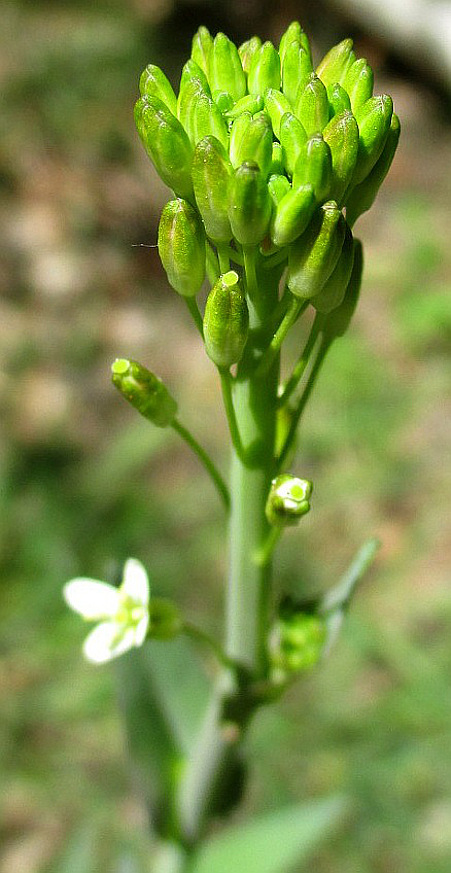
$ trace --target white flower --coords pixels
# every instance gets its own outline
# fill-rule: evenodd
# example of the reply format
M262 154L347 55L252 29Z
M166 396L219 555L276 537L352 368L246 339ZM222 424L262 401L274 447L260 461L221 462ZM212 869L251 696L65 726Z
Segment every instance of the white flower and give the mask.
M141 646L145 639L149 623L149 583L146 571L138 560L131 558L125 562L122 584L118 589L107 583L89 578L80 577L71 580L64 586L63 595L66 603L86 620L100 622L91 632L84 642L83 651L87 660L93 663L104 663L122 654L135 646Z

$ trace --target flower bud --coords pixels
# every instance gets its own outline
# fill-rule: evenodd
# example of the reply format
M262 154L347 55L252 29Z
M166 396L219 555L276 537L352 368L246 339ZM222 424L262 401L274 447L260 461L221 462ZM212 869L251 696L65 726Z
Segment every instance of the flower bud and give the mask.
M294 171L295 166L300 153L307 140L307 135L301 123L297 117L291 113L286 113L283 117L280 124L280 139L285 167L291 177Z
M282 174L272 174L268 180L268 189L273 202L276 207L290 190L291 192L291 186L286 176Z
M158 248L161 260L171 286L180 294L187 297L196 296L205 278L205 235L203 227L197 212L186 200L177 199L167 202L161 214L158 232Z
M200 26L198 30L195 34L192 41L192 46L191 57L203 71L208 78L209 64L209 60L213 42L211 35L205 26Z
M278 53L271 42L267 41L261 45L254 55L250 67L248 77L248 90L250 94L260 94L264 96L269 88L280 89L281 82L280 71L280 59Z
M270 169L272 157L272 152L273 136L269 117L264 113L252 119L246 128L245 135L241 137L238 146L235 151L234 158L238 166L246 162L253 162L257 164L263 175L266 178Z
M227 116L229 120L234 120L243 113L249 113L251 116L258 112L264 108L264 101L262 95L250 95L248 94L235 103L231 109L227 111Z
M172 114L176 116L176 109L177 99L173 89L167 77L159 67L152 64L148 64L141 75L139 83L140 92L142 96L146 95L158 97L167 107Z
M249 318L245 296L239 283L239 277L235 271L229 271L221 276L210 292L206 303L204 319L204 335L206 352L212 361L220 368L228 368L241 359L247 341Z
M310 137L302 149L295 166L292 183L294 188L306 185L311 185L318 205L322 203L329 198L332 180L332 161L330 148L321 134L317 133Z
M389 170L395 154L400 134L400 123L397 115L393 113L387 139L381 155L368 176L358 185L354 187L346 198L346 214L348 223L352 226L360 215L371 207L377 195L379 189Z
M231 111L235 105L232 96L226 91L219 91L217 90L212 93L212 97L222 115L228 115L229 111Z
M288 245L293 242L304 232L310 221L317 205L312 185L307 184L297 188L290 188L283 198L278 204L273 215L271 230L271 239L275 246L282 247Z
M250 112L244 110L239 116L234 119L230 133L229 150L230 161L235 169L240 165L239 155L240 153L241 143L243 142L252 119Z
M349 95L352 111L355 113L358 108L371 98L373 91L374 79L373 72L367 61L363 58L355 61L348 70L343 81L343 86Z
M148 154L153 162L158 173L162 179L177 195L191 199L193 195L191 177L192 148L187 135L180 123L160 100L156 97L146 95L138 100L135 106L135 120L138 132Z
M331 341L344 335L349 326L357 305L360 291L363 268L363 251L361 242L354 238L354 254L353 265L350 279L342 303L328 315L322 327L323 335Z
M357 159L359 143L359 133L357 123L352 113L346 111L333 117L323 131L323 138L330 148L332 160L332 174L331 195L339 204L342 200L352 178Z
M326 621L320 616L297 610L293 610L292 614L281 614L272 634L271 646L272 652L272 660L275 668L289 674L299 672L314 666L321 658L326 640L327 632Z
M112 381L121 393L130 403L135 408L146 418L158 427L165 427L171 424L177 412L177 404L164 385L161 380L143 366L135 361L124 359L116 359L112 366Z
M238 51L241 61L243 70L247 76L251 67L252 59L261 46L261 40L258 36L254 36L239 46Z
M279 138L280 132L280 123L283 116L286 112L291 112L291 105L287 97L281 92L274 89L268 89L264 97L265 107L271 120L272 128L276 137Z
M298 21L293 21L284 33L281 38L279 46L279 52L281 63L283 64L288 47L294 42L298 42L301 47L302 47L309 57L311 63L311 51L308 38Z
M290 104L290 109L296 105L296 100L298 92L306 85L313 71L313 68L310 54L301 46L299 42L295 41L287 45L282 64L282 90Z
M283 159L283 153L282 148L279 142L274 141L272 147L272 155L270 168L269 173L272 174L279 174L283 175L285 173L285 169Z
M303 299L309 299L314 297L318 294L333 271L338 261L344 240L345 232L345 221L335 201L329 201L316 211L312 220L303 235L296 240L289 249L287 282L290 290L294 295Z
M391 97L387 95L372 97L356 111L355 115L359 130L359 144L356 167L354 172L352 181L354 185L362 182L372 169L382 153L389 132L393 110L393 105Z
M169 640L174 638L181 633L183 626L183 622L178 607L170 599L152 597L149 606L149 622L148 637L152 639L165 640Z
M193 109L193 144L196 145L200 140L206 136L214 136L227 150L229 143L228 132L226 123L218 107L210 96L203 92L199 92L194 102Z
M228 215L228 190L232 172L232 167L224 148L215 137L207 136L200 141L195 148L192 167L192 177L195 197L198 208L205 226L207 236L216 243L228 243L233 236Z
M237 169L231 181L229 205L229 217L234 237L242 245L255 245L261 242L267 234L272 210L272 201L263 175L256 164L245 162Z
M202 95L208 96L203 86L202 79L196 76L182 77L181 84L177 102L177 115L180 122L187 134L192 144L195 145L196 141L196 137L194 125L195 108ZM191 60L189 63L194 64Z
M326 125L329 119L329 105L326 88L321 80L314 73L305 86L298 93L296 107L296 114L299 118L306 132L309 136L317 132L321 132Z
M353 49L353 40L348 38L331 48L321 61L316 70L316 73L326 87L335 83L342 83L348 69L356 59Z
M210 54L209 75L209 79L212 90L224 90L230 93L235 102L240 99L246 94L246 78L242 66L238 51L234 43L229 40L223 33L218 33L213 42L213 46Z
M190 80L195 80L202 90L209 95L211 95L210 86L206 75L203 69L197 64L193 58L189 58L183 66L181 77L179 92L179 101L180 99L180 94L186 87Z
M312 306L319 312L327 314L336 309L343 301L352 272L354 257L354 247L352 233L348 225L346 224L344 241L340 256L334 270L319 293L312 299Z
M332 118L336 115L338 115L345 111L351 112L351 105L348 93L345 90L338 82L326 87L329 103L330 117Z
M309 480L301 479L288 474L281 474L272 481L270 490L265 509L267 520L271 525L282 527L296 525L301 517L310 510L310 499L313 487Z

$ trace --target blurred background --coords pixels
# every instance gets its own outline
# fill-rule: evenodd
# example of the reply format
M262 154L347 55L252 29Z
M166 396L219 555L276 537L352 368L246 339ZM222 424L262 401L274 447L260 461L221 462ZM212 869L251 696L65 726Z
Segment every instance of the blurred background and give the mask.
M132 114L139 74L147 62L160 64L176 86L194 31L202 23L240 42L255 33L277 42L291 19L299 19L311 37L316 61L334 43L350 34L375 69L376 92L390 92L404 128L396 160L371 213L361 218L356 229L364 244L366 263L362 301L350 332L332 350L302 427L295 471L315 481L314 510L279 548L276 562L278 589L320 591L335 582L363 540L375 534L384 542L376 564L358 593L340 641L327 665L304 678L278 707L261 711L247 739L252 769L243 811L270 809L287 802L342 792L352 797L351 811L342 829L311 858L315 873L448 873L451 868L451 538L446 517L451 498L450 435L451 248L449 244L451 13L450 2L346 0L187 2L172 0L74 0L7 0L1 5L0 78L3 101L0 149L0 513L0 763L0 873L114 873L131 869L116 859L146 848L144 811L127 771L112 670L85 666L79 652L85 628L62 604L61 585L75 574L111 579L126 556L137 556L148 566L154 592L175 596L190 618L214 633L220 633L225 560L222 508L202 469L177 437L152 427L127 406L111 386L108 369L115 356L130 355L159 373L179 400L183 419L227 471L226 431L214 368L205 356L182 302L168 287L155 248L157 218L167 195L136 137Z

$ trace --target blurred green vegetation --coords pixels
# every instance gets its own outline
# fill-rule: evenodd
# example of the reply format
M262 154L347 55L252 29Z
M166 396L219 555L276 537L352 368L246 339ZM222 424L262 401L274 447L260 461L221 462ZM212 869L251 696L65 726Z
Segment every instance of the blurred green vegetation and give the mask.
M154 592L176 595L187 614L213 633L220 633L225 557L222 508L197 462L175 438L136 419L109 385L109 362L117 355L131 355L159 372L179 399L183 418L227 470L225 430L214 369L206 359L182 305L168 289L154 247L156 222L166 195L136 141L131 112L140 70L150 60L161 63L174 79L197 21L166 0L149 4L105 2L94 4L5 2L2 15L0 76L4 101L0 161L2 253L0 263L1 430L0 747L0 873L66 873L131 870L146 854L146 815L127 769L112 672L84 665L79 654L84 628L62 605L61 584L77 573L112 579L126 556L137 556L148 566ZM333 583L365 537L379 535L384 545L374 570L359 593L332 659L301 682L280 706L260 712L248 739L252 771L243 812L339 792L351 797L351 813L340 834L315 854L311 870L334 873L448 873L451 861L451 648L450 537L446 517L451 495L449 391L449 343L451 332L449 219L451 135L432 96L417 85L379 73L377 89L391 92L405 127L398 158L373 211L359 222L367 260L361 307L349 335L334 346L301 429L296 471L315 482L314 508L298 531L288 534L276 558L279 591L316 591ZM265 24L275 40L287 22L274 12ZM290 339L293 356L300 337Z

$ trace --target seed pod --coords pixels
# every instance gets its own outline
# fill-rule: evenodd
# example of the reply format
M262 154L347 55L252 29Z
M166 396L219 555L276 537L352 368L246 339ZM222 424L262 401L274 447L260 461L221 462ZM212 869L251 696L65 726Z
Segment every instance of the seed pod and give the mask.
M352 178L356 164L359 144L359 133L357 123L352 113L346 111L333 117L323 131L323 138L330 148L332 160L332 174L331 195L337 202L341 203Z
M161 260L171 286L180 294L187 297L196 296L205 278L205 235L203 227L197 212L189 203L181 199L176 199L168 202L163 209L160 220L158 232L158 248Z
M322 327L322 331L325 337L330 341L342 336L347 330L351 321L357 305L360 291L363 268L363 254L362 245L359 240L354 239L354 256L352 272L342 303L328 315Z
M264 108L264 101L262 95L246 95L235 103L227 113L228 119L233 120L245 112L250 114L251 116L258 112Z
M177 412L177 404L164 385L161 380L143 366L135 361L126 359L116 359L112 366L112 380L114 384L131 405L135 408L146 418L159 427L165 427L171 424Z
M242 66L238 51L234 43L229 40L223 33L218 33L214 39L209 61L209 79L212 90L224 90L229 92L235 101L241 99L246 93L246 78Z
M301 151L307 140L307 135L299 119L291 113L286 113L283 117L280 124L280 139L285 167L291 177L294 171L295 165Z
M293 189L305 185L312 186L317 203L320 204L329 198L332 180L332 160L330 148L321 134L314 134L307 141L298 158L293 175Z
M229 142L228 132L226 123L218 107L211 97L202 92L198 94L197 98L193 105L193 145L195 145L203 138L210 135L214 136L227 150Z
M281 174L273 174L269 177L268 184L268 189L275 207L278 205L291 188L290 184L286 176Z
M272 218L271 233L271 241L279 248L293 243L306 229L317 206L312 185L308 184L297 188L289 190L278 204Z
M290 246L288 260L288 287L294 295L303 299L309 299L314 297L318 294L333 271L338 261L344 240L345 232L345 221L335 202L329 201L316 211L305 233Z
M314 73L305 86L298 92L296 108L296 114L299 118L306 132L309 136L317 132L321 132L326 125L329 119L329 105L326 88L320 79Z
M195 148L192 167L192 177L195 197L198 208L205 226L207 236L216 243L225 243L230 241L232 237L232 232L228 215L228 193L230 180L233 170L225 150L218 140L211 136L207 136L200 141Z
M262 242L268 231L272 209L272 203L268 188L263 175L256 164L246 162L236 170L231 182L229 205L229 217L234 237L242 245L255 245Z
M261 47L261 39L257 36L253 36L253 37L241 44L238 49L238 53L241 61L243 70L247 76L249 72L252 61L255 54Z
M167 107L172 114L176 116L176 109L177 99L173 89L167 77L159 67L152 64L148 64L141 75L139 83L140 92L142 96L146 95L158 97Z
M248 309L244 293L239 283L238 274L234 271L229 271L221 276L210 292L206 303L204 319L204 335L206 352L212 361L220 368L228 368L241 359L247 340L249 320Z
M327 90L330 114L331 118L345 111L351 111L351 105L348 93L345 90L338 82L328 86L326 90Z
M343 86L349 95L352 111L355 113L358 108L371 98L373 91L374 79L373 72L367 61L363 57L353 63L346 73L343 82Z
M212 93L212 97L222 115L228 115L229 111L233 110L234 102L232 96L226 91L215 91Z
M246 128L245 134L241 138L234 154L234 159L239 166L245 162L253 162L257 164L266 179L271 165L272 155L273 134L269 118L265 112L252 119Z
M290 474L281 474L272 481L265 509L267 519L270 524L279 527L292 526L297 524L302 516L310 510L310 499L313 487L312 483L308 480L295 477Z
M272 128L276 137L279 138L280 132L280 123L283 116L287 112L291 112L291 106L286 96L281 92L274 89L268 89L264 99L265 107L271 120Z
M193 195L191 176L192 148L187 135L179 121L174 117L163 103L156 97L147 96L139 98L135 106L135 121L138 132L146 150L162 180L181 197L192 199Z
M327 314L336 309L343 301L349 281L351 276L354 258L354 247L352 233L348 225L346 225L343 247L336 266L329 278L318 295L313 298L312 305L319 312Z
M355 116L359 127L359 145L356 165L352 180L353 185L360 183L370 172L378 160L385 145L390 127L393 110L392 98L387 95L372 97L357 111Z
M400 134L400 123L397 115L393 113L387 139L381 155L368 176L358 185L354 187L346 198L346 214L348 223L352 227L359 216L371 207L377 195L379 189L389 170L395 154Z
M249 126L252 120L251 112L243 111L233 122L232 127L230 132L229 151L230 160L234 168L237 168L240 164L239 156L241 144L245 137Z
M348 38L344 40L329 50L316 69L316 73L326 87L335 83L342 83L348 69L356 59L353 49L353 40Z
M192 41L192 47L191 56L193 59L203 71L208 78L209 66L209 60L213 42L211 35L205 26L200 26L198 30L195 34Z
M290 109L296 105L296 100L299 90L306 85L313 70L310 54L297 41L291 43L287 46L282 63L282 90L290 103Z
M286 54L287 49L295 40L302 47L309 57L311 63L311 51L309 41L299 22L293 20L281 38L279 46L279 53L282 65Z
M283 159L283 153L282 148L279 142L275 141L272 146L272 155L270 168L269 173L272 174L281 174L283 175L285 171Z
M281 82L280 71L280 60L279 55L271 42L266 41L255 54L252 60L248 76L248 90L250 94L260 94L264 96L269 88L280 89Z

